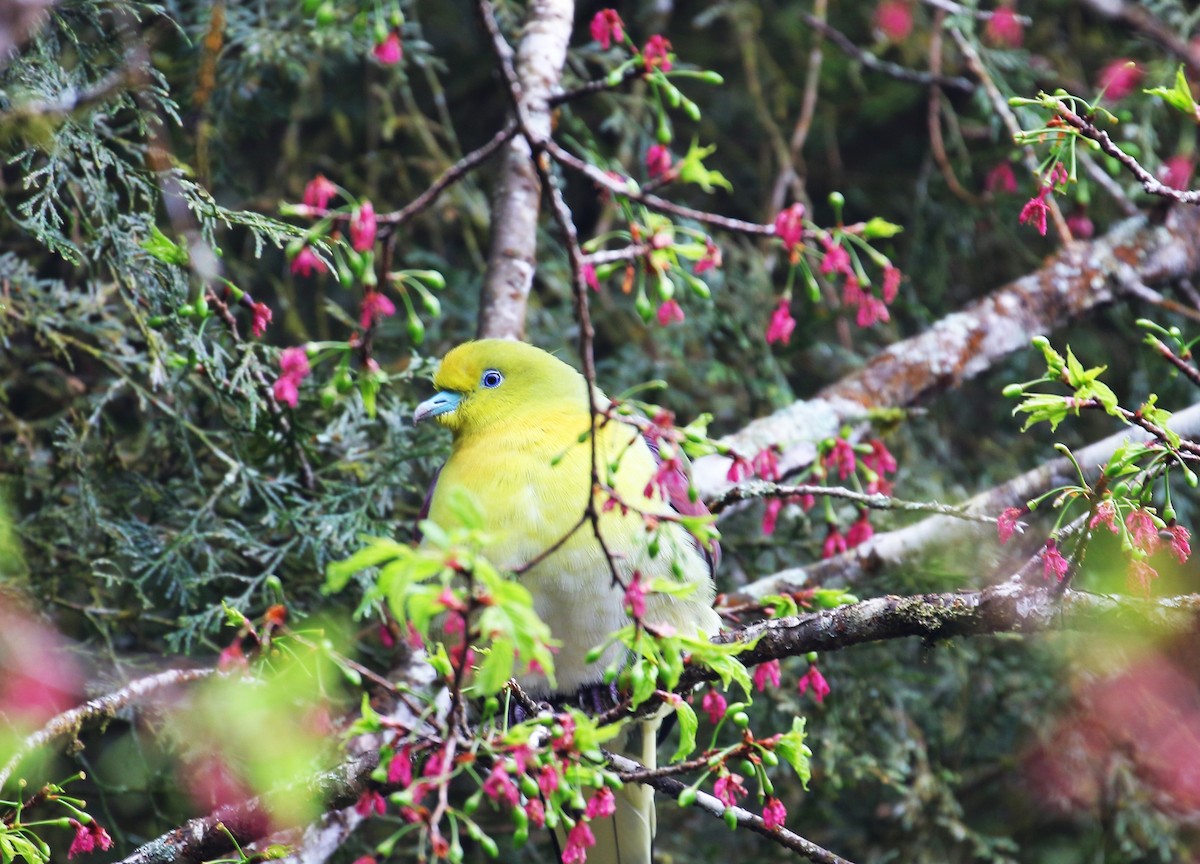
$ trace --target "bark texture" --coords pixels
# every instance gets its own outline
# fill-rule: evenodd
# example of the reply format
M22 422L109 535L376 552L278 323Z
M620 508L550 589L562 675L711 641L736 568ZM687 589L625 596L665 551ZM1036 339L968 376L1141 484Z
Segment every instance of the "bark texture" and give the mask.
M528 18L517 49L514 67L517 81L513 96L522 134L513 138L505 148L493 200L490 244L477 330L479 338L523 338L527 303L535 273L541 189L532 145L549 138L551 131L551 97L558 93L574 16L574 0L537 0L530 4Z

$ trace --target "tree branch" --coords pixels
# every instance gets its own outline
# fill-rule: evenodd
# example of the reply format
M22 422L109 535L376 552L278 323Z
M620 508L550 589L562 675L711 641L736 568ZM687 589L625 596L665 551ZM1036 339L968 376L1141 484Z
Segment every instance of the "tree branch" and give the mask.
M505 89L512 101L521 136L512 138L505 150L494 196L488 266L482 291L477 333L480 338L519 338L524 335L525 310L536 267L536 240L542 188L533 160L538 142L549 138L551 131L551 97L559 88L574 16L573 0L532 0L515 60L496 23L490 1L480 0L478 9L505 78Z
M1122 222L1102 237L1088 243L1078 242L1056 254L1039 270L1021 278L937 322L922 333L895 344L873 357L861 370L821 390L813 399L798 401L721 440L738 452L752 454L775 443L781 446L780 468L785 476L812 462L818 441L836 434L843 424L865 419L871 407L906 407L976 377L1013 352L1028 347L1031 335L1051 332L1086 313L1148 285L1163 284L1200 273L1200 248L1194 239L1200 229L1200 216L1194 208L1175 208L1161 226L1141 217ZM731 458L713 454L695 461L692 477L701 496L710 500L732 485L726 478Z
M977 85L969 79L910 69L881 59L857 45L840 31L815 16L806 14L801 17L807 25L827 38L848 56L856 60L865 67L898 80L924 86L936 85L966 93L973 93Z
M1026 584L1015 578L983 590L906 596L885 596L807 615L768 620L716 635L712 641L721 644L755 644L738 658L747 665L819 651L835 651L866 643L916 636L926 640L940 640L954 637L1067 630L1111 634L1193 634L1200 631L1200 594L1151 600L1125 596L1092 594L1068 590L1058 596L1056 588ZM698 667L685 671L680 688L716 678L716 674Z
M884 574L902 567L913 567L933 549L970 544L969 557L961 562L977 571L992 572L998 561L1000 549L993 521L986 529L949 516L934 516L903 528L880 533L846 553L801 567L786 569L739 588L735 597L757 599L770 594L786 593L798 587L835 583L854 584L869 576ZM998 512L1013 506L1021 507L1031 498L1052 488L1075 480L1075 466L1068 458L1060 457L973 497L959 506L960 512L973 515ZM1074 455L1080 466L1086 468L1106 464L1116 448L1129 441L1147 441L1150 437L1140 430L1124 430L1076 451ZM1168 426L1182 437L1200 436L1200 403L1174 414Z
M63 737L76 735L86 722L115 717L118 711L156 691L193 682L215 674L215 670L210 668L195 669L175 669L132 681L118 690L93 699L80 706L58 714L21 742L9 760L0 771L0 789L4 786L24 757L33 751Z
M729 808L715 796L696 789L695 805L715 818L724 819L726 812L732 811L738 825L766 837L784 847L796 851L809 860L823 864L851 864L853 863L827 850L786 828L768 829L761 817L739 806ZM672 777L652 777L640 778L638 773L646 771L640 763L619 754L609 753L608 757L613 768L623 774L629 774L635 782L641 782L675 799L688 786Z

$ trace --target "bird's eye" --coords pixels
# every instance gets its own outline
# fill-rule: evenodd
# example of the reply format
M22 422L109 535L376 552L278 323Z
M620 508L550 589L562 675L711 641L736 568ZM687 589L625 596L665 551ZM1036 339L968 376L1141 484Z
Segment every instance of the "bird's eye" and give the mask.
M503 381L503 375L498 370L492 369L488 369L482 374L481 383L483 387L490 389L498 387Z

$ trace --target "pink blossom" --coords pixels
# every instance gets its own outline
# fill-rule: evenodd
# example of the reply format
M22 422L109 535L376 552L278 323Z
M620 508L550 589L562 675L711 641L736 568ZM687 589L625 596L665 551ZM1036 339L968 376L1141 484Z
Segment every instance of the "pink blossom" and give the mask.
M1017 48L1023 43L1023 25L1011 5L1003 5L994 10L986 25L985 32L989 42L995 46L1006 48Z
M816 665L810 665L806 673L798 682L798 691L802 696L811 686L814 698L820 704L831 691L831 689L826 680Z
M1131 535L1133 543L1145 553L1150 554L1156 550L1160 541L1158 530L1153 517L1148 511L1142 508L1130 511L1125 520L1125 525Z
M372 789L368 789L363 792L354 806L357 813L364 818L370 816L373 812L381 815L386 812L386 802L382 795L376 790Z
M657 319L660 326L668 326L672 323L682 323L685 319L684 313L678 302L672 298L662 303L657 310Z
M327 267L310 246L304 245L292 261L290 267L292 273L305 277L324 272Z
M220 652L217 667L219 671L228 671L236 668L241 669L248 668L248 663L241 644L241 639L238 638Z
M651 178L666 178L672 166L672 158L669 148L664 145L656 143L648 149L646 157L647 172Z
M259 338L265 334L266 330L273 318L272 310L265 303L259 302L254 302L251 307L252 315L251 333L255 338Z
M511 807L516 807L520 800L520 793L505 769L503 762L498 762L493 767L483 786L484 793L494 801L507 803Z
M543 767L539 772L537 778L537 783L542 795L548 798L559 788L560 774L555 764L550 764Z
M604 50L609 49L613 41L620 42L624 37L623 22L616 10L609 8L596 12L590 24L590 34L593 40L599 43Z
M297 405L299 396L298 383L297 379L285 376L275 381L272 388L274 399L278 402L293 408Z
M722 265L722 254L718 245L710 238L705 238L705 254L696 264L694 268L694 274L699 275L710 269L719 269Z
M1005 544L1010 539L1017 527L1018 521L1025 511L1021 508L1015 507L1007 507L997 519L997 529L1000 542Z
M106 851L113 847L113 840L104 828L99 825L94 819L84 824L72 818L68 820L70 825L75 829L75 836L68 851L68 860L78 854L87 854L98 848L102 851Z
M1179 190L1187 190L1190 184L1194 165L1193 160L1189 157L1181 155L1174 155L1164 161L1160 169L1160 178L1162 183L1171 188Z
M1112 499L1106 497L1097 507L1095 512L1089 521L1088 526L1089 529L1094 529L1099 525L1104 525L1113 533L1118 533L1119 529L1116 523L1117 511L1114 503Z
M879 322L887 322L890 318L890 314L886 305L883 301L871 294L865 294L859 304L856 316L856 324L861 328L869 327Z
M1151 582L1159 577L1157 571L1141 559L1134 559L1130 564L1127 579L1130 589L1149 596Z
M726 475L727 481L735 484L739 482L752 474L754 469L751 463L741 456L734 455Z
M774 222L774 230L786 249L790 251L798 247L802 241L804 229L803 220L805 213L804 205L800 203L795 203L780 211Z
M756 475L762 479L770 481L778 480L780 475L777 458L778 451L775 445L764 448L753 457L752 466Z
M1077 239L1089 239L1093 237L1095 232L1095 225L1087 214L1086 208L1079 206L1067 217L1066 222L1068 229L1073 237Z
M780 799L773 797L768 797L763 809L762 816L765 827L769 830L774 830L784 826L787 814L786 809Z
M403 50L399 33L393 29L384 40L375 45L372 52L375 59L383 65L388 66L399 64L403 58Z
M849 441L844 438L836 438L831 449L822 458L822 463L828 469L836 469L840 480L844 481L855 471L857 460L857 454Z
M372 248L376 239L377 227L377 220L373 204L368 200L364 200L360 206L354 211L350 223L349 231L352 247L359 252L366 252Z
M590 263L583 263L581 271L585 283L591 290L599 292L600 288L595 266Z
M846 534L846 543L848 548L853 548L873 538L874 530L869 520L869 512L865 509L860 512L859 518L851 525Z
M604 785L588 801L585 811L585 818L591 820L612 816L615 811L615 799L612 789Z
M856 275L850 274L846 276L843 286L842 301L845 307L850 308L859 306L867 295L863 292L862 287Z
M725 774L717 779L714 784L714 795L727 807L732 807L737 805L739 799L745 796L748 790L745 789L741 775Z
M640 573L635 572L624 594L626 608L635 619L641 619L645 617L646 601L646 592L641 582Z
M298 386L310 373L310 367L306 352L303 347L293 347L284 350L280 356L281 377L273 383L273 394L276 401L294 408L298 400Z
M569 832L566 844L561 857L563 864L585 864L587 856L586 849L595 845L595 838L588 823L580 819Z
M849 276L854 275L851 265L851 260L848 252L843 246L826 237L822 240L825 250L820 266L820 271L824 274L828 275L839 272Z
M1167 529L1171 536L1170 545L1171 552L1174 554L1180 564L1185 563L1191 555L1190 540L1190 532L1184 527L1172 522Z
M778 518L784 505L784 501L781 498L775 497L767 501L764 510L761 526L762 533L766 536L772 535L776 527Z
M664 73L672 70L672 63L669 56L672 49L671 43L661 35L655 34L650 37L643 50L642 55L647 70L658 68Z
M387 769L387 782L392 785L398 785L402 788L408 788L412 783L413 778L411 754L411 745L404 745L390 758Z
M788 297L781 297L778 302L771 316L766 333L766 340L768 344L779 342L787 344L796 326L796 322L790 312L790 305Z
M890 305L897 297L903 274L899 269L889 264L884 270L883 275L883 282L881 291L881 295L884 302Z
M714 689L710 689L705 692L701 702L701 707L708 715L711 723L716 724L724 717L727 707L727 702L723 695Z
M534 827L539 828L544 827L546 818L544 804L540 798L530 798L525 805L525 811L530 822Z
M889 40L895 42L903 41L910 35L913 24L913 15L909 0L884 0L875 9L873 17L875 26Z
M393 316L396 310L393 302L385 294L376 290L369 290L364 295L361 303L360 314L360 326L365 329L369 328L383 318Z
M281 371L284 375L302 379L310 375L310 366L306 350L302 347L290 347L282 351L280 357L280 365Z
M1051 538L1046 543L1042 553L1043 560L1044 578L1049 581L1052 577L1060 583L1069 572L1069 563L1062 555L1058 548L1055 540Z
M827 534L822 547L822 559L829 559L840 553L847 551L848 547L846 539L840 532L837 525L831 522L828 525Z
M860 457L861 464L878 473L894 473L898 467L897 462L882 440L876 438L869 441L871 452Z
M1097 77L1097 88L1102 91L1105 97L1113 102L1119 101L1130 95L1139 85L1143 76L1141 68L1134 62L1126 58L1118 58L1106 65L1099 73Z
M780 684L780 677L781 673L780 662L777 658L761 663L756 667L753 679L755 688L760 692L765 691L767 684L771 684L777 688Z
M997 164L986 175L984 186L986 191L993 194L998 192L1012 194L1017 191L1017 183L1014 171L1010 163L1005 161Z
M303 196L303 203L308 206L322 211L327 208L330 201L338 192L338 187L319 172L315 177L306 184Z
M1047 222L1048 206L1045 200L1050 191L1050 186L1043 186L1035 196L1027 201L1019 215L1019 224L1030 222L1035 225L1041 235L1045 236L1047 228Z

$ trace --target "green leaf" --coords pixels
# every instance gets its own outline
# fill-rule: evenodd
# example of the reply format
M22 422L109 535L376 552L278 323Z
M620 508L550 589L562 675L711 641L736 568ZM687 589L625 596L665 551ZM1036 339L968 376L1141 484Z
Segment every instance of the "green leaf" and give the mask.
M1194 120L1200 118L1200 114L1184 71L1184 67L1181 63L1176 72L1174 87L1170 89L1159 87L1143 90L1148 95L1157 96L1161 98L1171 106Z
M775 752L785 760L792 768L806 790L811 776L811 766L810 761L812 753L805 743L805 718L794 717L792 729L779 738L775 746Z
M714 187L719 186L729 191L733 190L732 183L719 172L707 169L703 164L703 159L715 152L716 146L700 147L694 139L688 152L678 164L678 176L683 182L697 184L706 192L714 192Z
M178 266L186 266L190 263L187 248L169 239L156 225L150 225L151 235L148 239L142 241L140 245L155 258L165 263Z
M680 739L678 747L671 758L672 763L686 758L695 750L698 725L697 715L691 706L681 698L674 706L680 732Z

